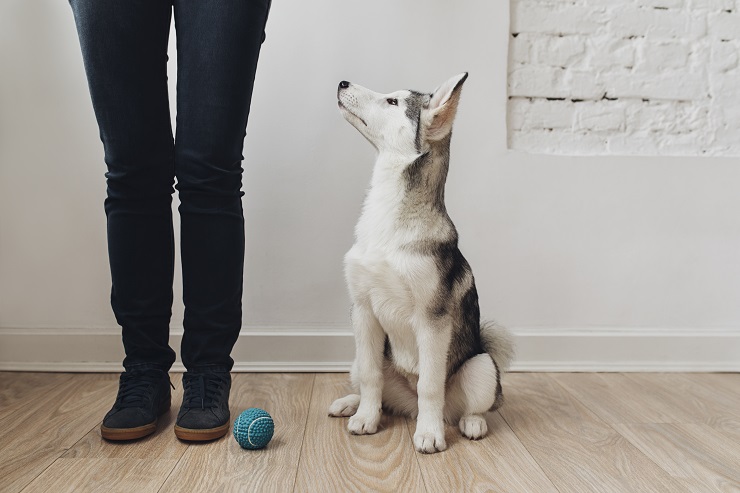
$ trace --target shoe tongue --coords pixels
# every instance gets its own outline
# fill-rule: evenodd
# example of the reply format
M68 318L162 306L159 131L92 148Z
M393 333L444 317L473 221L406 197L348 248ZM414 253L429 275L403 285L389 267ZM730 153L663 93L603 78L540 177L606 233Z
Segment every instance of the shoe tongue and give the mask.
M165 374L164 370L152 369L141 369L122 373L120 379L119 393L116 404L119 408L134 407L139 404L143 404L147 397L152 391L152 386L157 382L164 378Z
M221 384L225 382L225 377L220 373L210 371L208 372L191 372L189 371L187 375L188 382L185 399L189 407L197 407L203 409L216 406L215 391Z

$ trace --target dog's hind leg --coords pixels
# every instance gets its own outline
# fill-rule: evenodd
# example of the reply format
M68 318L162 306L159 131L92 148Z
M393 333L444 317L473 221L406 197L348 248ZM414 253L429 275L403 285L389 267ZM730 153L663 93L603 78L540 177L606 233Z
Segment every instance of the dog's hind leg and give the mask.
M445 420L451 424L457 423L463 435L473 440L483 438L488 431L484 413L491 409L497 397L497 393L500 386L498 369L491 358L486 352L475 356L466 361L462 366L450 379L447 386L445 409Z
M329 416L336 417L346 417L353 416L356 412L360 402L360 396L357 394L350 394L346 396L335 400L329 407Z
M407 416L415 419L418 414L418 397L416 392L407 378L399 373L387 359L384 368L384 383L382 399L383 403L383 409L393 414Z
M359 393L352 393L341 398L335 400L329 407L328 415L332 417L346 417L353 416L356 412L359 406L360 401L360 397ZM357 367L358 363L356 358L350 370L350 379L352 390L355 392L359 392L359 384L357 380Z
M382 408L390 413L409 417L416 418L418 413L418 397L409 380L398 372L390 361L386 360L383 369ZM329 406L329 416L336 417L344 417L353 416L357 411L360 401L360 394L350 394L336 400ZM354 363L351 372L352 389L358 392L359 382L357 378L357 364Z

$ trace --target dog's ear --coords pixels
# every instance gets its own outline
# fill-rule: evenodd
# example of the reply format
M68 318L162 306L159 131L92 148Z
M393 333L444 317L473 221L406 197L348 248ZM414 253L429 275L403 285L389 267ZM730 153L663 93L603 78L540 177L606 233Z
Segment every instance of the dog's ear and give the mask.
M424 116L425 130L426 138L433 141L442 139L450 133L455 116L463 84L468 77L468 73L464 72L449 79L433 92Z

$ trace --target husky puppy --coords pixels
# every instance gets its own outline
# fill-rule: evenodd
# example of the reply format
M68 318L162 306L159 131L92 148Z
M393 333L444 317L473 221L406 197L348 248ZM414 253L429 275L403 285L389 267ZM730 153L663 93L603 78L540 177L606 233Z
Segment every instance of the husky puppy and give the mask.
M362 213L355 229L356 241L345 257L345 273L352 304L351 315L356 344L356 356L350 375L355 393L336 400L329 408L330 416L351 416L347 427L352 434L374 434L377 430L383 410L418 418L413 444L419 452L432 453L446 449L444 422L458 425L464 437L480 439L488 432L484 413L502 404L501 373L507 368L514 350L506 329L493 323L481 324L477 293L471 268L458 248L458 235L444 204L444 188L449 165L451 132L463 84L467 77L466 73L451 78L430 94L406 90L383 95L346 81L339 82L338 105L343 116L377 149L378 154Z

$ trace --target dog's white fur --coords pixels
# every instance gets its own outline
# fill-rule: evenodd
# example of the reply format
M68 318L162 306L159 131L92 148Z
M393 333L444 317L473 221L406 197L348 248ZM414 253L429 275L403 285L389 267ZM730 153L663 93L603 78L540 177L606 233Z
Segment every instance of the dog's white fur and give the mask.
M338 92L339 107L344 116L375 146L378 152L370 187L355 231L356 241L345 257L345 273L352 304L352 319L356 344L356 356L351 373L351 381L356 393L334 401L329 410L331 416L351 416L347 427L352 434L371 434L377 431L383 409L417 418L417 425L413 440L417 451L429 453L445 450L444 421L458 425L463 435L471 439L481 438L488 432L484 413L499 403L501 372L507 369L513 347L504 329L494 324L473 327L485 350L467 358L449 375L448 356L452 350L466 351L470 333L458 328L472 289L477 314L477 300L472 273L463 258L453 283L441 267L447 263L439 246L453 245L457 255L457 233L444 208L443 189L448 165L449 139L462 85L468 74L461 74L450 79L431 94L401 91L389 94L379 94L354 84L342 83ZM415 174L411 168L414 164L425 169ZM428 193L432 187L442 187L436 195ZM429 254L424 253L424 245L431 245Z

